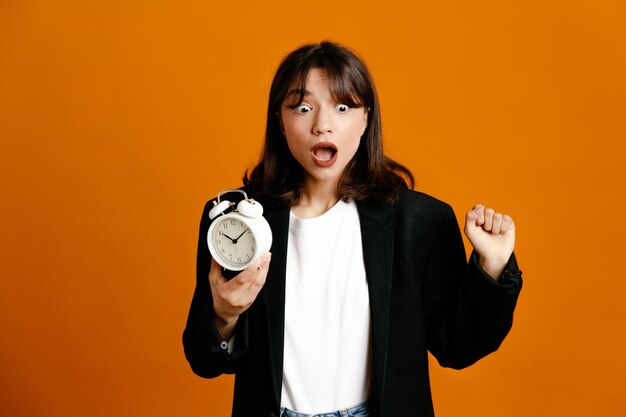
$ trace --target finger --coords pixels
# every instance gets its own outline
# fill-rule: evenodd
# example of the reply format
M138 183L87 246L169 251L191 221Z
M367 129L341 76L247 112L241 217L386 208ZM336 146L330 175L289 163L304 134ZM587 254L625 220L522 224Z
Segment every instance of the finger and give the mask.
M209 274L209 279L210 285L216 287L226 282L227 282L221 271L221 266L212 258L211 268Z
M485 231L491 231L492 227L493 220L494 210L490 208L486 208L484 211L484 223L482 226Z
M501 228L501 233L503 233L510 230L514 230L515 229L515 225L513 219L508 215L504 215L503 218Z
M239 275L229 282L229 284L238 278L239 284L235 289L230 289L226 296L230 305L236 308L243 309L244 312L256 298L264 284L268 273L271 254L267 253L258 260L243 271Z
M238 275L227 283L229 290L234 298L242 296L249 291L252 286L257 287L259 291L264 283L269 267L269 263L272 255L268 252L244 270ZM253 294L256 296L257 291Z
M503 215L500 213L494 213L491 233L494 234L500 234L501 232L501 227L503 219Z
M485 220L484 206L481 204L476 204L473 209L477 214L478 216L476 223L477 226L481 226L484 224Z
M261 256L260 256L257 262L249 267L257 271L267 270L268 267L271 260L271 254L272 253L268 252Z
M252 288L256 290L256 292L260 291L265 282L265 280L269 270L269 266L271 259L271 254L269 252L260 257L260 258L256 263L251 266L252 270L252 275L253 279L250 283L249 288Z

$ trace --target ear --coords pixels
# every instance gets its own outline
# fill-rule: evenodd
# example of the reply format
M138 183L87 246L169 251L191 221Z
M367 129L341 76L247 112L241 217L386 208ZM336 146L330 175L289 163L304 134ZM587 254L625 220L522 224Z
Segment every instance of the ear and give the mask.
M369 108L365 107L364 109L363 122L362 134L364 133L366 129L368 124L368 120Z

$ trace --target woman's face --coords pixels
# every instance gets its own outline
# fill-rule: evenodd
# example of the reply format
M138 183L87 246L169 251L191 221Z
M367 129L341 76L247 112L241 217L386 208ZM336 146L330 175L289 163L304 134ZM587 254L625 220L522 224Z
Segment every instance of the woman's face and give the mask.
M306 91L302 102L298 103L298 89L289 91L282 105L280 114L281 124L290 152L305 170L305 186L325 184L336 187L346 166L351 160L359 147L360 139L367 125L367 114L363 107L353 108L335 101L331 94L326 73L323 69L314 68L309 73L306 86Z

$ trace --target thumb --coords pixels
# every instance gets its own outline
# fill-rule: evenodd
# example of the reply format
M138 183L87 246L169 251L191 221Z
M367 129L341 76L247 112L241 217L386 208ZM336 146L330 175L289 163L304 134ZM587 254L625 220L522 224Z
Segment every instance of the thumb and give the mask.
M481 226L484 222L484 206L480 204L476 204L472 209L466 212L465 226L464 228L466 234L475 230L476 228Z
M227 282L226 278L223 275L221 271L221 266L217 263L215 259L212 258L211 268L209 274L209 279L210 285L216 287L223 284Z
M481 216L483 214L484 208L485 207L480 204L476 204L473 208L466 213L466 222L470 223L470 222L474 224L479 225Z
M466 223L475 223L479 216L474 209L471 210L466 212Z

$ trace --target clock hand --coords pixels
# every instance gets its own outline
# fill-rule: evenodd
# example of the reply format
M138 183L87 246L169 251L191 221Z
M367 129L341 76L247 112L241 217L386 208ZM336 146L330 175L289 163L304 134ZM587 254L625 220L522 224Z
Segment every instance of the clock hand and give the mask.
M233 244L234 243L236 244L239 238L240 238L250 229L246 229L245 231L241 233L238 237L233 240Z
M222 235L229 239L232 242L236 244L237 243L236 240L238 239L234 239L222 232Z

